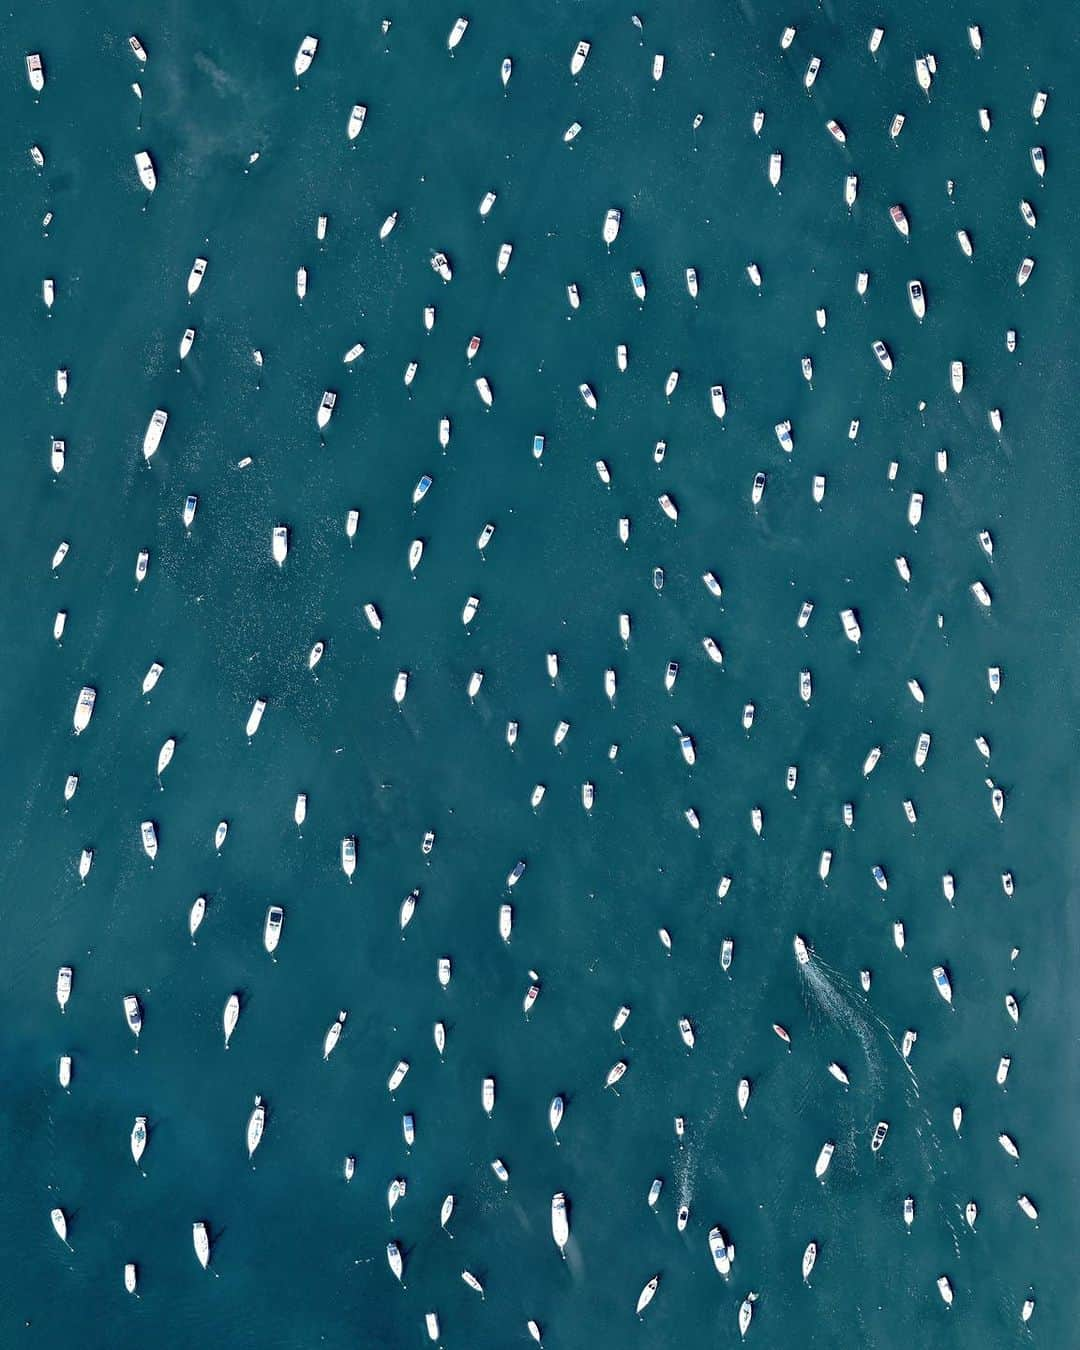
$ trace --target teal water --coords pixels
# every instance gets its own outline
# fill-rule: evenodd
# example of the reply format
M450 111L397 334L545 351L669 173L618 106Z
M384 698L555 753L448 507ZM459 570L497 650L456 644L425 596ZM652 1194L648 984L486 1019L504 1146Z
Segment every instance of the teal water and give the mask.
M1075 1342L1076 1048L1076 498L1072 490L1073 270L1076 18L1041 5L780 7L685 4L643 13L599 1L476 7L455 58L445 48L457 8L384 9L41 5L10 24L2 122L6 519L0 637L3 726L0 1343L32 1345L420 1346L434 1309L447 1347L524 1344L531 1317L550 1346L736 1344L739 1302L758 1291L748 1345L966 1346ZM550 1236L553 1191L569 1196L572 1238L564 1264ZM255 1092L268 1105L267 1135L249 1167L243 1134ZM718 1222L737 1249L728 1281L713 1270L706 1234ZM170 412L161 450L146 468L140 441L154 407ZM82 684L99 690L93 723L76 741L70 715ZM160 181L146 211L131 155L152 151ZM276 963L260 942L267 904L287 910ZM290 64L305 31L322 44L298 94ZM24 52L42 51L49 82L36 103L22 69ZM911 60L929 49L939 63L930 101L917 89ZM142 1177L127 1148L134 1115L150 1117ZM128 991L145 1007L137 1057L120 1006ZM235 990L244 1010L227 1054L220 1011ZM193 1260L193 1220L212 1229L210 1272ZM313 417L324 388L340 396L322 444ZM151 869L138 840L142 819L156 820L161 849ZM342 835L360 839L353 885L338 867ZM916 326L904 289L921 277L930 311ZM328 1064L321 1039L339 1008L350 1017ZM66 1015L53 999L57 967L76 972ZM861 649L844 641L837 613L859 609ZM930 969L951 969L953 1012L934 994ZM422 899L402 942L397 907L414 886ZM404 1291L384 1260L389 1237L405 1250ZM168 735L179 744L159 792L155 756ZM695 736L697 765L683 765L671 723ZM553 1094L568 1101L556 1148L546 1122ZM824 1187L812 1167L825 1138L838 1144ZM653 1273L661 1289L640 1325L633 1305ZM886 383L869 350L880 336L897 362ZM276 523L292 531L284 568L269 557ZM1007 789L1003 823L990 813L987 773ZM195 946L186 919L196 894L210 902ZM183 284L198 254L210 265L190 305ZM567 67L579 37L594 45L577 83ZM612 204L624 219L609 255L600 228ZM393 1176L409 1179L391 1225L384 1196ZM795 968L794 932L816 949L810 974ZM67 439L63 476L49 473L49 437ZM452 1241L437 1225L445 1193L457 1195ZM243 728L255 696L269 705L251 744ZM616 1098L602 1083L618 1057L631 1065ZM913 223L906 245L887 219L898 200ZM344 131L355 101L370 111L354 145ZM783 455L771 428L792 418L795 454ZM925 773L910 758L922 729L934 737ZM811 1237L821 1250L809 1289L799 1265ZM70 1251L48 1223L55 1203L68 1213ZM528 1021L520 1008L533 969L543 989ZM427 266L438 248L455 266L448 287ZM392 1100L385 1079L401 1057L412 1071ZM513 942L499 941L498 908L514 903ZM920 1033L908 1070L896 1049L906 1027ZM785 155L779 195L765 173L773 148ZM498 1080L493 1119L479 1104L485 1074ZM140 1298L123 1292L124 1262L139 1263ZM198 339L179 373L176 344L189 324ZM723 425L708 409L715 381L728 391ZM634 1009L620 1045L610 1021L623 1001ZM917 533L905 521L914 490L927 498ZM76 1061L69 1094L55 1080L61 1053ZM824 65L810 97L801 76L815 51ZM960 400L948 388L950 359L968 370ZM166 670L149 698L139 688L152 659ZM314 679L305 656L317 637L329 645ZM881 1154L867 1147L876 1120L892 1122ZM296 792L310 794L302 835L291 820ZM190 534L179 517L187 492L201 502ZM1037 87L1051 94L1037 129L1028 110ZM1013 278L1026 252L1038 265L1023 292ZM487 413L471 385L482 373L496 393ZM988 613L967 592L980 577L994 594ZM745 1120L734 1098L740 1076L754 1083ZM423 472L435 485L414 513L411 489ZM1046 181L1031 172L1030 145L1046 147ZM698 1033L688 1057L676 1029L685 1014ZM485 1282L483 1303L458 1278L465 1266ZM849 1068L846 1093L824 1071L830 1058ZM1013 1056L1006 1093L993 1082L1000 1055ZM676 526L655 505L665 490L681 507ZM436 1018L449 1029L444 1063L431 1042ZM529 869L509 897L504 878L519 857ZM1022 1190L1040 1206L1037 1227L1015 1205ZM143 69L126 48L131 30L150 51ZM361 617L368 600L384 615L379 638ZM416 1146L402 1144L402 1112L416 1114ZM876 62L865 46L874 23L887 28ZM948 1312L934 1286L945 1272L957 1296ZM1031 236L1015 206L1023 196L1039 215ZM721 670L701 650L707 633L725 650ZM474 543L485 520L498 527L483 558ZM96 851L85 887L75 869L84 846ZM997 1146L1003 1129L1021 1145L1016 1165ZM816 874L821 849L835 852L827 888ZM414 537L427 545L414 578L406 554ZM871 779L860 768L872 744L885 752Z

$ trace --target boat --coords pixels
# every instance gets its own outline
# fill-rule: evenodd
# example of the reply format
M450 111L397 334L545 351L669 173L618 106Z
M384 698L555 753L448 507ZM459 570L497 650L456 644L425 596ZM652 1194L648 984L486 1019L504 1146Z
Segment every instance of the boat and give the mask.
M467 688L467 694L470 699L474 699L478 693L482 684L484 676L483 671L473 671L470 677Z
M1033 1314L1035 1307L1035 1299L1028 1297L1024 1302L1021 1309L1021 1316L1022 1322L1026 1324L1030 1319Z
M890 218L895 227L902 237L908 238L910 233L909 221L901 204L894 204L889 207Z
M891 374L893 367L893 360L888 348L884 342L880 340L874 340L872 343L872 350L880 365L887 375Z
M454 51L461 41L469 24L469 19L463 16L456 20L448 36L447 43L448 48L451 53Z
M1033 146L1030 153L1033 167L1038 177L1043 178L1045 174L1045 154L1042 146Z
M29 83L35 93L39 93L43 90L45 82L45 76L42 58L39 53L30 53L25 58L25 64Z
M885 1121L879 1121L875 1127L871 1141L871 1150L876 1153L881 1149L889 1129L889 1123Z
M123 1008L128 1027L138 1041L142 1027L142 1008L136 995L128 994L123 997Z
M245 732L249 739L255 735L259 728L266 706L266 700L262 698L256 698L246 723ZM284 559L284 554L278 559L279 544L276 536L277 532L275 529L275 538L274 542L275 558L280 564Z
M325 1062L330 1055L337 1044L343 1029L344 1022L347 1018L346 1010L340 1010L336 1019L331 1025L324 1036L324 1051L323 1056ZM406 1073L408 1067L406 1064Z
M137 1269L136 1264L132 1262L127 1262L124 1267L124 1286L126 1291L131 1294L135 1294L137 1287Z
M477 612L480 604L479 597L469 595L463 609L461 619L463 626L467 626L471 623Z
M811 1273L816 1262L818 1251L817 1243L814 1241L810 1241L804 1251L802 1262L802 1276L803 1280L808 1282Z
M399 212L395 210L384 219L379 231L379 236L380 240L385 240L396 226Z
M138 1165L145 1150L147 1139L147 1116L140 1115L135 1117L130 1139L131 1150L134 1162Z
M399 671L395 679L393 690L393 696L395 703L400 704L404 701L408 687L409 676L408 671Z
M831 1061L828 1066L828 1072L839 1082L844 1086L848 1086L850 1081L847 1072L841 1065L834 1061Z
M860 297L865 296L868 288L870 273L864 270L857 273L856 282L856 292Z
M66 368L58 368L56 372L56 383L57 393L62 403L68 391L68 379L69 373Z
M1019 1161L1020 1153L1016 1143L1011 1136L1003 1132L998 1135L999 1142L1006 1153L1015 1160Z
M1016 279L1018 287L1025 285L1031 274L1035 265L1035 260L1029 257L1025 257L1022 261L1018 270Z
M94 856L94 850L89 848L84 848L81 852L78 867L78 873L81 881L85 881L91 869Z
M751 494L752 505L757 506L762 500L766 484L766 476L764 472L757 472L754 477Z
M770 184L774 187L778 187L781 180L782 170L782 154L778 152L773 152L770 156L768 172Z
M918 737L914 754L914 761L917 767L922 768L925 764L931 743L931 735L927 732L921 732Z
M43 301L47 310L51 311L55 298L55 283L53 278L44 278L42 284L42 289Z
M1021 1194L1017 1200L1018 1206L1025 1215L1034 1222L1037 1222L1038 1216L1038 1209L1026 1194Z
M86 728L92 717L97 697L96 690L86 685L81 689L76 702L73 717L74 733L79 736Z
M1019 1004L1014 994L1010 992L1005 995L1005 1006L1008 1014L1014 1024L1018 1024L1019 1018Z
M503 87L506 88L511 77L513 67L511 58L507 57L502 60L500 74Z
M414 505L418 504L426 495L433 483L433 479L428 474L423 474L418 481L414 489L412 496L412 500Z
M282 907L272 904L268 909L264 923L264 946L268 954L273 954L278 945L283 924L284 914Z
M837 143L841 145L846 144L846 132L842 125L833 119L829 119L826 124L827 129Z
M577 76L584 66L588 57L591 47L591 43L582 39L577 44L572 55L570 65L570 69L572 76Z
M917 82L920 88L929 95L933 72L931 68L929 56L921 56L916 58L914 62Z
M831 1141L827 1141L822 1147L815 1163L815 1175L819 1180L824 1176L831 1162L835 1149L835 1143Z
M726 413L726 402L724 389L722 385L712 385L710 391L710 399L713 412L717 418L722 420Z
M562 1095L556 1095L552 1100L549 1106L549 1125L553 1136L556 1135L562 1120L565 1108L565 1102Z
M970 44L976 54L980 54L982 47L982 36L981 31L978 25L969 25L967 30Z
M309 69L318 49L319 42L317 37L307 35L302 40L294 60L294 70L297 81Z
M685 277L688 293L692 299L696 299L699 293L699 283L697 271L694 267L687 267L685 271Z
M317 240L320 242L324 241L326 237L328 222L328 216L325 214L319 214L317 218L317 228L316 226Z
M678 1028L682 1041L687 1048L692 1050L695 1043L695 1034L691 1023L687 1017L680 1017L678 1020Z
M407 388L411 386L418 369L418 363L414 361L407 364L404 376L404 383Z
M757 109L753 115L752 124L752 128L755 135L759 135L764 125L765 119L765 114L763 109Z
M618 344L616 348L616 359L617 369L624 374L628 367L628 348L626 344Z
M150 555L148 549L140 549L137 558L135 572L135 579L138 586L147 576Z
M933 968L932 974L935 986L941 996L947 1003L952 1004L952 987L947 971L943 966L938 965Z
M187 282L187 290L190 298L196 293L201 285L207 268L207 259L198 256L192 265Z
M508 242L504 242L500 247L497 256L496 266L498 275L505 274L513 252L513 245Z
M513 888L518 882L523 875L526 869L526 865L524 861L519 860L508 875L506 881L507 888ZM569 724L561 723L560 728Z
M760 288L762 284L762 277L759 266L754 262L750 262L746 268L747 274L752 283L756 288Z
M757 1297L756 1292L749 1292L739 1308L738 1323L741 1336L745 1337L751 1323L753 1311L753 1305Z
M357 841L355 836L346 836L341 840L340 851L341 867L347 878L351 879L356 869L357 853Z
M642 272L637 269L633 269L630 274L632 288L636 297L640 301L644 301L647 291L645 280Z
M713 1226L708 1235L709 1250L715 1267L719 1274L726 1277L730 1272L734 1249L719 1226Z
M789 49L793 42L796 35L796 28L792 26L787 26L782 33L780 43L781 50L785 50Z
M917 1038L917 1032L912 1029L907 1029L904 1033L901 1045L901 1054L904 1059L908 1060Z
M50 1211L50 1216L52 1224L56 1233L61 1240L66 1243L67 1239L67 1221L63 1210L59 1207L55 1207Z
M815 55L811 57L805 72L803 81L805 89L809 92L812 88L815 82L821 67L821 59Z
M443 281L448 283L452 278L452 267L446 254L438 250L431 258L431 267L440 277Z
M808 964L810 960L810 955L805 941L801 935L796 934L793 940L793 947L795 955L799 964L804 965Z
M134 160L141 183L148 193L153 193L157 184L157 180L155 168L150 152L144 150L135 153Z
M806 703L810 703L812 696L812 678L809 670L803 669L800 673L799 682L800 698Z
M596 411L597 407L597 400L594 391L588 383L581 383L579 386L579 391L584 402L590 410Z
M238 993L234 993L229 996L224 1007L223 1014L224 1043L227 1050L230 1040L237 1024L240 1012L240 1001Z
M980 128L985 134L989 133L991 126L991 118L989 110L982 106L978 111L978 116Z
M306 266L302 266L297 269L296 276L296 292L299 300L303 302L307 292L308 272Z
M926 310L925 292L921 281L917 279L908 280L907 289L911 308L917 320L921 322L925 316Z
M56 985L56 999L61 1012L63 1013L70 998L73 976L73 972L71 966L61 966L58 971Z
M327 426L333 413L337 400L337 392L326 390L322 396L316 413L317 426L321 430Z
M776 424L774 430L781 448L788 454L793 452L792 424L789 418Z
M145 854L152 860L156 858L158 847L158 842L154 822L146 820L142 822L140 827L142 844Z
M953 1290L950 1282L946 1275L940 1275L937 1280L937 1287L942 1298L947 1307L951 1307L954 1296Z
M650 1279L645 1285L639 1295L636 1306L636 1311L639 1316L652 1301L657 1291L660 1278L659 1273Z
M910 566L905 556L901 555L895 559L895 564L902 580L906 583L910 583L911 577Z
M185 528L190 529L194 521L198 507L198 496L195 494L187 494L182 511L182 520Z
M79 781L79 774L69 774L65 782L64 793L64 800L67 802L71 800L75 794Z
M196 330L192 328L186 328L183 333L179 347L179 357L182 362L190 352L196 335Z
M534 459L538 460L542 458L547 440L543 434L534 434L533 440L532 451Z
M858 191L858 176L853 174L845 176L844 193L844 201L849 210L853 207L857 199ZM809 359L804 357L804 362ZM812 378L807 375L807 379Z
M628 1068L628 1063L623 1060L619 1060L610 1068L606 1076L605 1085L606 1088L613 1088L622 1078L625 1074Z
M652 72L652 77L655 82L659 82L663 74L665 62L665 58L663 54L656 54L653 59Z
M254 1108L249 1118L246 1138L250 1161L262 1140L264 1128L266 1112L260 1095L254 1095Z
M508 1170L501 1158L495 1158L491 1164L491 1168L498 1180L505 1184L509 1183L509 1175Z
M733 956L733 939L729 938L725 938L722 942L720 961L721 969L726 972L730 969Z
M359 103L352 106L347 125L347 136L349 140L356 140L363 128L367 113L367 106Z

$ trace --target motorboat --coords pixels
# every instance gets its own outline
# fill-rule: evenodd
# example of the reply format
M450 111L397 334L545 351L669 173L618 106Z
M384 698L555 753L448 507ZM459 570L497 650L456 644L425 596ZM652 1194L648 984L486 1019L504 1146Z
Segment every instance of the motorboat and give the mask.
M467 694L470 699L474 699L479 692L483 681L484 675L483 671L473 671L469 679L467 687Z
M1038 1219L1038 1210L1036 1206L1026 1194L1021 1194L1017 1200L1018 1206L1025 1215L1035 1223Z
M57 393L62 403L68 393L69 373L66 368L58 368L56 372L56 383Z
M367 106L357 102L351 109L347 125L347 135L349 140L356 140L363 128L367 113Z
M446 1041L446 1028L443 1022L439 1021L433 1024L433 1039L437 1052L441 1057L444 1053Z
M982 36L981 31L978 25L969 25L967 30L970 44L973 50L977 55L981 53L982 47Z
M776 424L774 430L781 448L790 455L793 451L792 423L789 418Z
M283 924L284 912L281 906L272 905L268 908L264 924L264 946L267 953L272 955L278 946Z
M497 256L496 266L498 275L505 274L513 252L513 245L508 242L504 242L500 247Z
M50 1211L50 1216L53 1227L57 1235L63 1242L67 1243L67 1220L63 1210L59 1207L55 1207Z
M835 1149L835 1143L831 1141L827 1141L822 1147L815 1163L815 1175L819 1180L825 1175L831 1162Z
M587 60L591 47L591 43L585 40L581 40L577 44L572 55L570 65L570 69L572 76L577 76L583 68Z
M179 357L182 362L189 354L196 336L196 330L193 328L186 328L182 336L179 346Z
M65 802L69 802L74 796L79 784L79 774L69 774L65 782L64 793L64 798Z
M138 1165L145 1150L147 1139L147 1117L139 1114L135 1118L130 1138L131 1150L134 1162Z
M847 1072L839 1063L833 1061L828 1064L828 1073L844 1086L848 1086L850 1081Z
M996 1084L1003 1087L1006 1082L1011 1066L1011 1056L1002 1056L999 1060L996 1072L995 1078Z
M768 173L770 184L774 187L778 187L781 180L783 159L782 154L778 152L774 152L770 155Z
M856 292L861 297L865 296L868 288L870 275L868 271L862 270L857 273L856 282Z
M637 269L633 269L630 274L631 285L636 298L640 301L644 301L647 291L646 285L643 273Z
M1000 434L1002 430L1003 420L1001 412L999 408L993 408L988 411L988 419L992 428L995 433Z
M25 58L25 63L29 84L35 93L41 93L45 84L45 73L42 58L39 53L30 53Z
M319 41L317 37L306 35L302 40L294 60L294 71L297 81L309 69L318 49Z
M781 50L786 50L790 48L796 36L796 28L792 26L787 26L782 33L780 43Z
M399 928L403 932L413 918L420 895L419 889L414 888L402 901L399 912Z
M448 50L452 53L460 43L468 27L469 23L469 19L463 16L456 20L449 34L447 41Z
M853 174L845 176L844 191L844 201L849 210L853 207L857 199L858 191L858 176Z
M889 133L891 138L895 141L898 137L907 119L903 113L897 113L892 120Z
M932 976L937 990L946 1003L951 1004L952 1000L952 989L950 979L945 967L938 965L932 969Z
M906 938L905 927L902 921L897 920L893 924L893 932L894 944L899 951L903 951L905 946Z
M185 499L184 505L182 511L182 519L184 527L190 530L195 518L198 507L198 496L195 494L188 494Z
M813 364L812 359L808 356L801 357L801 367L803 375L807 382L812 384L813 376Z
M751 497L752 505L756 507L762 500L767 481L765 472L756 473L752 484Z
M718 1273L726 1277L730 1272L733 1253L734 1249L728 1242L723 1230L719 1226L715 1226L709 1231L708 1238L709 1250L715 1267Z
M441 251L437 251L431 258L431 267L440 277L443 281L447 283L452 280L452 267L447 255Z
M340 859L343 872L350 881L356 869L357 855L357 841L355 836L346 836L341 840L340 851Z
M909 222L903 207L899 204L894 204L889 207L890 218L895 227L902 237L908 238L910 234L910 229Z
M870 969L862 969L860 972L860 983L861 987L866 994L870 991L872 975Z
M901 1045L901 1052L903 1060L908 1060L917 1038L917 1032L912 1029L907 1029L904 1033Z
M187 282L187 290L189 297L193 296L201 286L208 264L205 258L197 257L192 265Z
M272 531L272 557L279 567L283 566L289 550L289 528L284 525L276 525Z
M500 75L503 87L507 87L512 74L513 65L511 58L507 57L502 60Z
M138 1041L142 1027L142 1008L136 995L128 994L123 997L123 1008L128 1027Z
M919 86L928 96L932 81L933 72L931 68L929 56L918 56L914 63L917 82Z
M471 623L477 612L480 604L479 598L475 596L469 596L463 608L461 620L463 625L467 626Z
M973 244L967 229L961 229L957 231L957 239L963 253L969 258L973 258Z
M953 1290L950 1282L946 1275L940 1275L937 1280L937 1286L940 1294L947 1307L951 1307L954 1296Z
M926 310L925 292L921 281L917 279L908 280L907 288L910 305L917 320L921 322L925 316Z
M1024 286L1029 278L1035 266L1035 260L1029 257L1025 257L1022 261L1018 270L1016 280L1018 286Z
M412 361L407 364L403 379L406 388L410 387L413 382L418 369L418 362Z
M153 193L157 184L157 180L155 168L151 155L148 151L143 150L135 153L134 160L141 183L148 193Z
M998 1135L998 1140L1001 1146L1007 1154L1015 1160L1019 1161L1020 1156L1019 1149L1014 1139L1008 1133L1003 1132Z
M739 1079L737 1086L737 1102L740 1112L745 1113L751 1094L751 1081L744 1077Z
M790 1034L785 1027L777 1023L773 1023L772 1028L777 1037L790 1047L791 1043L791 1039Z
M301 266L297 269L296 276L296 293L298 298L302 303L306 296L308 279L308 272L306 266Z
M799 687L800 697L804 703L810 703L812 696L812 681L811 672L806 669L800 670L799 683Z
M322 431L328 425L336 405L337 395L335 391L327 390L322 395L316 414L317 427Z
M92 717L97 697L96 690L88 686L84 686L78 695L73 716L73 723L75 735L79 735L86 729Z
M408 687L409 676L408 671L399 671L395 679L393 690L393 696L395 703L400 704L404 701Z
M911 573L909 564L907 558L902 555L895 558L895 564L902 581L906 584L911 582Z
M71 966L61 966L58 971L56 983L56 997L61 1013L65 1011L71 992L73 977L73 972Z
M813 476L812 485L812 497L816 505L823 501L826 489L826 479L825 475L818 474Z
M653 59L652 72L652 77L655 82L659 82L663 74L665 63L665 58L663 54L656 54Z
M154 821L142 821L140 825L142 846L148 858L152 861L156 858L158 850L158 841Z
M810 955L805 941L801 935L796 934L793 940L793 945L794 953L799 964L804 965L808 964L810 960Z
M889 376L893 369L893 360L890 351L884 342L879 339L873 341L871 345L874 354L884 372Z
M988 134L991 127L991 118L989 109L981 106L978 111L978 116L980 128L984 134Z
M1031 148L1030 153L1032 164L1036 174L1040 179L1044 177L1046 166L1044 149L1040 146L1035 146Z
M564 1115L565 1105L565 1101L562 1095L556 1095L552 1100L549 1106L549 1126L553 1135L556 1135Z
M444 955L439 957L437 961L437 977L439 984L443 989L447 988L450 982L452 974L452 966L450 958Z
M1018 1024L1020 1014L1018 1001L1013 993L1010 992L1006 994L1004 1001L1007 1013L1014 1024Z
M918 737L914 754L914 760L916 767L921 768L925 765L926 760L931 744L931 735L927 732L921 732Z
M606 1088L614 1088L616 1084L620 1081L625 1074L628 1068L628 1063L623 1060L619 1060L610 1068L606 1076L605 1085Z
M871 1141L871 1150L874 1152L879 1152L889 1131L889 1123L885 1121L879 1121L875 1127Z
M78 873L81 881L85 881L90 872L94 856L94 850L90 848L84 848L81 852L78 867Z
M864 761L862 768L863 776L866 777L873 771L880 759L882 751L880 746L874 746L868 753Z
M603 224L602 237L605 244L609 247L614 243L620 230L622 214L620 209L612 207L607 210Z
M954 876L950 871L942 875L942 886L944 897L950 904L953 903L955 896L955 880Z
M815 55L811 57L804 75L803 80L805 89L809 92L812 88L819 73L822 63L820 58Z
M42 289L43 301L48 312L51 311L55 300L55 283L53 278L44 278L42 284Z
M762 284L762 275L759 266L754 262L750 262L746 267L746 271L748 276L755 288L760 288Z
M696 299L699 293L699 283L697 271L694 267L687 267L685 271L685 277L688 293L692 299Z
M628 367L628 348L626 344L618 344L616 348L616 359L617 369L624 374Z
M245 726L245 732L249 739L255 735L259 728L266 706L266 700L260 697L255 700Z
M1010 353L1015 352L1017 343L1017 334L1015 329L1008 329L1006 333L1006 350Z
M493 404L493 394L490 383L486 377L481 376L475 382L475 386L481 400L485 407L490 408ZM594 397L592 406L596 406Z
M579 391L584 402L590 410L596 411L597 407L597 401L595 393L589 384L584 382L579 385Z
M721 583L712 571L707 571L701 575L703 583L709 591L711 595L720 600L723 593Z
M964 385L964 380L965 374L963 361L955 360L950 363L950 382L954 393L958 395L962 392Z
M124 1286L126 1291L131 1294L135 1294L137 1289L137 1269L136 1264L132 1262L127 1262L124 1267Z
M798 776L798 767L793 764L788 766L785 777L785 784L787 792L794 792L797 784Z
M918 679L912 678L907 681L907 688L915 701L921 705L925 702L925 693Z
M726 938L722 940L720 959L720 964L721 968L725 973L730 970L733 957L733 939Z
M504 1184L509 1184L509 1175L508 1170L501 1158L495 1158L491 1164L491 1168L498 1180Z
M695 1034L689 1019L684 1016L678 1019L678 1029L682 1040L687 1049L693 1050L695 1042Z
M326 238L328 222L328 216L325 214L319 214L317 218L317 223L316 232L318 241L323 242Z
M148 549L140 549L137 558L135 570L135 575L136 585L140 584L147 576L150 555Z
M713 412L717 418L722 420L726 413L726 403L724 387L718 384L712 386L710 390L710 399Z

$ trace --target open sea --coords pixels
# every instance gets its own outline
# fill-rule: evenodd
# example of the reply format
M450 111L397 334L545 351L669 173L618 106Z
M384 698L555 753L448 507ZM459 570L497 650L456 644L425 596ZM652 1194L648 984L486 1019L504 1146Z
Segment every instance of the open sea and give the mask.
M670 4L607 0L470 0L463 40L447 51L460 0L257 5L41 1L8 17L0 83L0 356L5 499L0 616L0 1347L420 1348L433 1311L445 1350L529 1345L529 1318L552 1350L738 1345L742 1300L756 1293L745 1343L761 1350L1078 1345L1078 716L1080 645L1075 431L1080 12L1035 1ZM571 1214L565 1261L551 1236L550 1199L563 1191ZM717 1224L736 1251L728 1277L714 1269L707 1234ZM266 1105L265 1135L250 1163L244 1135L256 1093ZM91 724L76 738L71 714L83 685L98 692ZM158 453L144 461L142 439L155 408L169 413ZM267 906L286 912L274 960L262 945ZM128 1145L135 1115L148 1117L149 1143L138 1167ZM226 1052L221 1010L235 991L242 1013ZM292 62L305 33L320 45L299 83ZM151 152L157 190L140 187L133 155ZM210 1231L210 1268L195 1261L192 1223ZM359 841L351 884L339 863L343 837ZM144 1010L137 1042L124 1023L125 994ZM34 94L23 57L37 51L47 82ZM349 1015L329 1061L322 1040L340 1010ZM913 63L928 52L937 68L927 97ZM274 526L290 531L284 566L270 556ZM907 302L912 277L928 297L922 324ZM63 965L74 971L66 1012L54 992ZM952 979L951 1009L934 991L937 964ZM837 1146L823 1182L813 1166L826 1139ZM157 859L143 853L140 821L156 825ZM187 917L197 895L208 903L193 943ZM193 298L184 284L196 256L208 264ZM655 1274L660 1288L638 1321L637 1296ZM315 413L328 389L337 405L322 434ZM696 763L684 764L674 724L694 739ZM601 239L608 208L622 211L616 242ZM844 640L844 608L856 610L862 641ZM403 933L398 908L415 887L421 896ZM566 1114L553 1140L547 1108L559 1094ZM267 700L258 734L244 732L255 699ZM577 79L569 63L579 39L592 48ZM1005 791L998 821L986 778Z

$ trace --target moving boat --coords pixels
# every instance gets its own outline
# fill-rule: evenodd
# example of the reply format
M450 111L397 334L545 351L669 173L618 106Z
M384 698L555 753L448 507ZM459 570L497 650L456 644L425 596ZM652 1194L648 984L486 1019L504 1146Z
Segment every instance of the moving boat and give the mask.
M201 1267L207 1269L210 1259L210 1241L207 1224L203 1221L198 1221L193 1224L193 1245L197 1259Z
M157 183L155 167L150 153L144 150L135 153L134 158L140 181L147 192L153 193Z
M793 941L793 947L797 960L800 965L805 965L809 963L810 957L805 941L801 935L796 934Z
M309 69L318 49L319 42L317 37L307 35L302 40L294 60L294 70L297 81Z
M278 945L283 924L284 914L282 907L276 905L272 905L268 908L264 924L264 946L268 954L273 954Z
M324 1050L323 1057L325 1062L329 1057L339 1040L348 1013L344 1010L340 1010L336 1020L331 1025L324 1036Z

